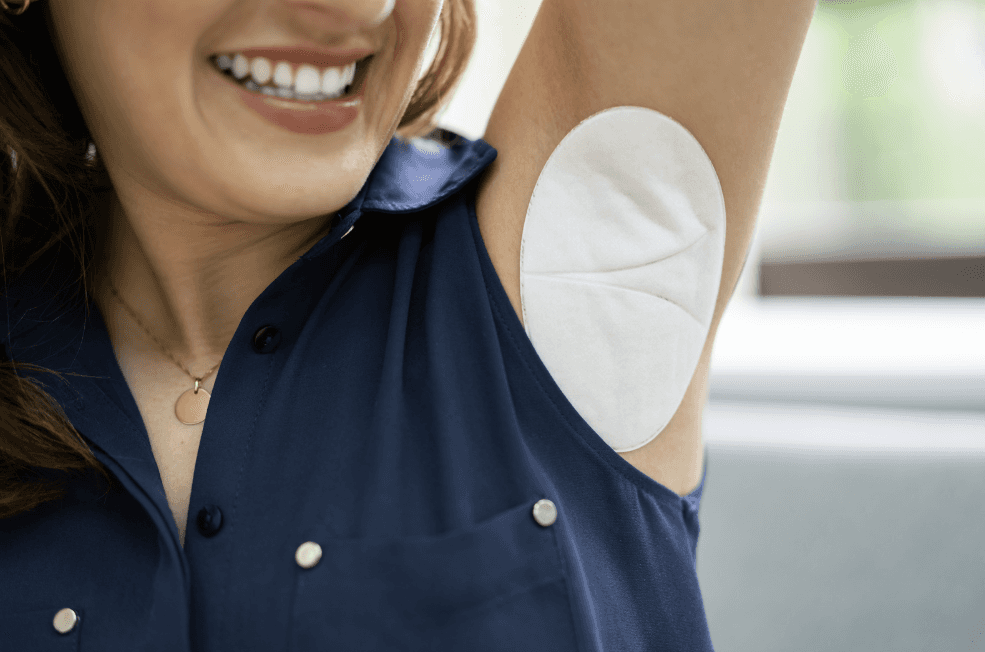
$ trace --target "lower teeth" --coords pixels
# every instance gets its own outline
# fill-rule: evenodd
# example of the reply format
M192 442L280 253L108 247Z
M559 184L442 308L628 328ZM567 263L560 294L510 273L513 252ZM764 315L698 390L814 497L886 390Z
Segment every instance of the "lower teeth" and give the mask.
M352 89L351 85L347 86L340 95L330 96L320 92L313 94L300 94L289 88L285 88L266 86L261 86L251 79L244 81L237 80L234 76L228 75L233 79L251 91L274 97L285 99L304 101L322 101L330 99L335 99L347 95Z

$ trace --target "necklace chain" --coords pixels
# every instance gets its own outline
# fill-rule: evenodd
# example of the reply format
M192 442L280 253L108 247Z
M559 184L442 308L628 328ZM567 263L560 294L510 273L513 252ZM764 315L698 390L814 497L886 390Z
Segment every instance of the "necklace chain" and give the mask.
M196 393L200 383L204 378L209 376L219 365L214 366L210 371L201 377L197 378L193 375L174 357L142 322L132 309L125 303L115 288L111 281L110 288L112 293L134 319L172 361L196 382Z

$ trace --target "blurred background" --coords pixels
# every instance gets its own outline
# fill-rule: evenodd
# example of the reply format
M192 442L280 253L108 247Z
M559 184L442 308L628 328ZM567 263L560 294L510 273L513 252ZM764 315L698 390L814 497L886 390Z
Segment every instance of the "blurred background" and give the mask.
M697 566L714 646L720 652L985 650L985 0L820 0L785 108L750 259L716 336L704 430L708 458ZM479 40L465 77L439 123L470 138L479 138L539 7L539 0L477 0Z

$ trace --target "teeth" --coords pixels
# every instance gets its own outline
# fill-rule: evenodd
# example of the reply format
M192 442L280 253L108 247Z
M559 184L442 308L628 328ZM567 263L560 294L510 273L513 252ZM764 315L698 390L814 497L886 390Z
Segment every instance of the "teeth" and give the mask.
M274 63L264 57L257 57L251 60L241 54L229 55L223 54L214 58L214 63L220 70L229 72L251 90L268 95L290 99L321 100L339 97L354 80L357 64L354 62L344 67L334 67L321 70L309 64L302 64L295 70L292 64L282 61Z
M246 77L249 71L249 61L241 54L237 54L232 61L232 71L234 76L238 79L242 79Z
M318 92L321 86L321 76L318 70L313 66L305 64L300 66L297 72L294 84L294 91L299 94L312 95Z
M341 95L347 86L352 83L355 75L356 67L356 63L352 63L344 68L328 68L322 73L321 84L321 92L330 96Z
M278 62L274 68L273 79L275 85L281 88L290 88L293 84L293 78L294 76L292 68L290 64L286 62Z
M272 73L272 69L271 62L267 59L263 57L256 57L251 63L251 76L256 83L261 85L265 84L271 79Z
M342 71L337 68L328 68L323 73L321 79L320 88L321 92L327 95L333 95L341 92L344 88Z

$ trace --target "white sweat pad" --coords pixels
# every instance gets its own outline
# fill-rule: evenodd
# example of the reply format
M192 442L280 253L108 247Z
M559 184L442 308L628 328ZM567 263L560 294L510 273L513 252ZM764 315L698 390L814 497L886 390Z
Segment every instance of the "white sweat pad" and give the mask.
M718 176L706 152L690 132L668 116L651 109L625 106L609 109L589 117L568 133L551 155L539 177L527 211L522 236L520 274L522 315L527 336L564 395L588 424L617 452L632 451L652 441L675 415L694 374L709 331L718 293L723 263L726 224L724 198Z

